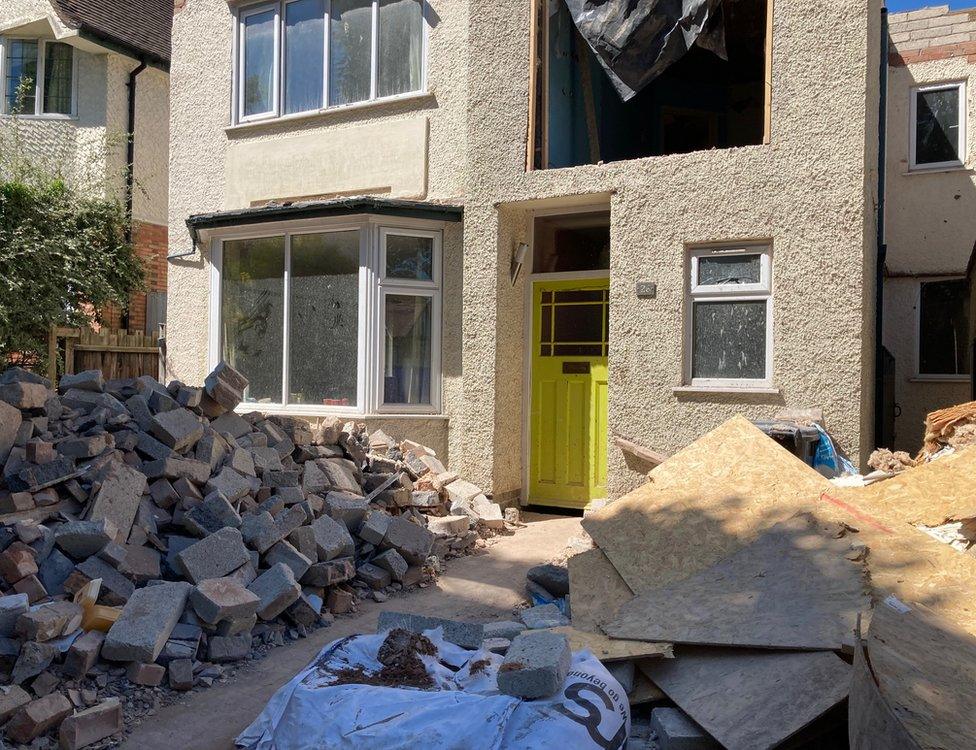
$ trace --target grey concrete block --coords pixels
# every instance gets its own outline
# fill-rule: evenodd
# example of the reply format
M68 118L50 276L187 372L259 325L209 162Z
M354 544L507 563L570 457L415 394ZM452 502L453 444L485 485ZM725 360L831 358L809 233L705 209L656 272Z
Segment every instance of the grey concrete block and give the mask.
M204 622L213 625L223 620L249 617L257 612L260 602L258 596L247 589L238 579L231 577L203 580L189 593L189 600L198 617Z
M356 495L362 495L362 490L354 474L344 466L330 459L321 459L305 463L305 470L302 480L303 489L308 493L323 495L333 491L347 492Z
M77 560L85 559L100 552L109 542L113 541L118 533L118 529L109 518L103 518L98 520L72 521L62 524L55 529L55 544L68 555Z
M555 604L542 604L524 610L519 614L528 629L542 629L556 627L566 626L570 624L569 619L565 617Z
M221 362L206 378L204 388L208 396L225 411L233 411L243 399L243 393L248 384L248 380L239 372L225 362Z
M408 570L408 563L398 551L394 549L389 549L378 555L371 561L373 565L377 566L387 571L394 581L402 581Z
M252 487L249 479L229 466L225 466L219 473L208 480L205 486L207 493L219 492L232 502L237 500L251 493Z
M498 621L484 624L484 634L485 638L503 638L511 641L523 633L526 629L523 623L511 621Z
M382 543L384 546L394 548L409 562L415 564L423 564L430 553L434 539L434 534L427 529L406 519L403 515L391 519Z
M50 596L58 596L64 593L64 583L74 570L75 563L55 548L39 566L37 576Z
M154 662L159 654L183 613L192 586L184 582L166 582L140 589L134 592L125 606L119 619L113 624L105 638L101 653L102 657L114 661Z
M571 652L567 638L563 635L550 632L522 634L514 639L498 672L497 680L499 689L502 693L522 698L531 699L551 696L561 689L568 673L571 661Z
M185 549L176 555L176 563L190 581L195 584L210 578L221 578L250 561L250 555L244 544L240 530L229 528L223 528Z
M185 408L177 408L171 410L158 413L154 417L152 427L150 431L152 435L174 451L181 452L191 449L204 434L204 425L194 413Z
M479 623L470 623L434 617L389 611L380 612L376 631L382 632L400 628L417 633L441 627L444 633L444 637L447 641L468 649L476 649L480 647L484 639L484 626Z
M301 526L288 534L287 538L290 544L296 548L301 553L313 561L317 560L317 547L315 541L314 531L309 526Z
M116 605L125 604L129 599L135 590L134 583L99 557L90 557L77 565L76 569L82 573L90 580L101 579L101 595L107 603Z
M10 637L14 635L16 624L20 616L28 612L29 606L29 602L27 594L13 594L0 597L0 637Z
M607 670L621 686L626 694L630 694L634 690L635 674L635 665L633 661L617 661L605 665Z
M564 566L551 564L542 564L529 569L526 574L527 578L549 591L552 596L556 598L566 596L569 592L569 581L568 568Z
M312 564L301 579L301 583L311 586L327 587L353 579L357 573L353 558L340 558L325 562Z
M355 554L355 544L346 527L329 516L324 515L314 521L310 526L315 536L318 560L324 562L338 557L351 556Z
M248 590L257 595L260 600L260 605L257 613L260 618L266 620L272 620L280 614L301 595L301 587L295 579L292 569L279 562L257 578L248 586Z
M262 554L282 538L282 533L271 514L265 511L244 516L242 520L241 529L244 540L248 547Z
M345 492L330 492L324 497L325 507L325 512L334 519L344 524L351 533L357 533L361 527L369 510L369 505L365 498Z
M721 746L685 714L680 709L668 707L653 708L651 715L651 727L657 736L660 750L718 750Z
M375 590L380 590L390 585L392 581L390 573L385 569L369 563L364 563L357 568L357 578L365 583Z
M389 514L381 511L370 511L366 517L358 532L358 536L364 541L377 546L382 543L392 518Z
M250 654L252 639L249 631L231 636L210 636L208 643L208 661L215 663L222 663L239 661L247 658Z
M314 561L301 553L287 541L283 540L273 545L265 554L264 563L270 567L279 563L283 563L291 569L296 579L301 579Z
M95 497L88 520L97 521L107 517L116 527L119 541L125 541L128 537L137 513L141 498L147 487L147 477L139 471L121 462L113 462Z
M183 525L192 533L198 536L203 537L226 527L233 528L240 528L242 521L241 517L233 507L225 496L219 492L212 492L204 498L203 502L187 511L183 518Z

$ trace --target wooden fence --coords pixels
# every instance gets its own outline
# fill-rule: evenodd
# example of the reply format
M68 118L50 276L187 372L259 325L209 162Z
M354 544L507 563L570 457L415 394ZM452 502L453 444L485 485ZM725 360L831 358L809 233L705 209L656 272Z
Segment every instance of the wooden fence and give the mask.
M88 328L57 328L51 331L49 343L49 377L56 382L58 356L61 350L61 340L64 339L63 350L64 374L73 374L94 369L101 370L106 380L136 377L143 375L160 376L160 344L158 335L102 328L98 333Z

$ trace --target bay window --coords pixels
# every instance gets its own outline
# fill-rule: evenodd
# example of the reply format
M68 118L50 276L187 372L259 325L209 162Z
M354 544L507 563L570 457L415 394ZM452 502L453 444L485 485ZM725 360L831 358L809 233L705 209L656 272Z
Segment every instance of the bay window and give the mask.
M425 0L281 0L244 6L237 14L236 119L240 122L304 113L423 91L426 35Z
M224 359L250 379L243 408L277 409L299 413L358 412L432 413L439 410L440 383L441 235L439 228L380 226L374 218L339 224L298 224L283 230L254 231L238 237L235 231L214 243L214 327L211 359Z
M2 112L6 114L33 116L70 117L74 114L75 71L74 48L64 43L43 40L3 37L0 41L0 65L4 86Z

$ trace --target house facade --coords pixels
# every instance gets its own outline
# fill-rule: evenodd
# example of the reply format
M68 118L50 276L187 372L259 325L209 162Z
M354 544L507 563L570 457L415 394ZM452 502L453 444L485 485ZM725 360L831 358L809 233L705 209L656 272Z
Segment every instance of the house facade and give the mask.
M971 399L972 345L970 295L965 277L976 240L976 145L970 131L976 112L973 75L976 71L976 10L951 11L947 5L890 15L887 145L886 273L884 287L884 344L894 359L895 447L915 451L927 412Z
M126 319L117 311L109 311L106 322L111 326L152 332L165 321L166 255L168 247L169 37L172 8L170 0L5 0L0 6L0 79L3 83L0 113L7 127L16 128L23 148L51 167L82 183L99 185L128 204L132 220L132 241L147 267L147 291L132 298ZM132 189L128 188L126 174L132 172Z
M785 408L821 408L829 430L853 458L863 460L873 446L879 113L882 18L880 0L826 0L813 6L763 0L711 3L712 23L723 23L722 54L697 44L640 89L623 96L580 35L566 0L292 0L244 3L188 0L174 13L170 135L168 375L196 383L222 358L244 372L251 383L244 407L314 418L335 413L429 445L498 500L581 507L597 498L618 496L643 481L649 466L618 439L668 453L736 413L764 419Z

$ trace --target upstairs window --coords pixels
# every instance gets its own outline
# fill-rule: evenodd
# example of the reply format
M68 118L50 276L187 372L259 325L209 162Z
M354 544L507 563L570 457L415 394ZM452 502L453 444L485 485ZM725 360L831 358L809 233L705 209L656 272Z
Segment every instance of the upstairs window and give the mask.
M238 12L238 53L236 93L236 115L239 122L306 113L423 91L426 36L425 0L285 0L246 6Z
M920 87L912 90L911 117L910 163L912 169L931 169L961 167L965 161L966 139L966 105L965 86L962 82Z
M75 65L73 47L63 43L32 39L4 38L0 41L4 88L3 113L30 116L72 116L74 112Z

